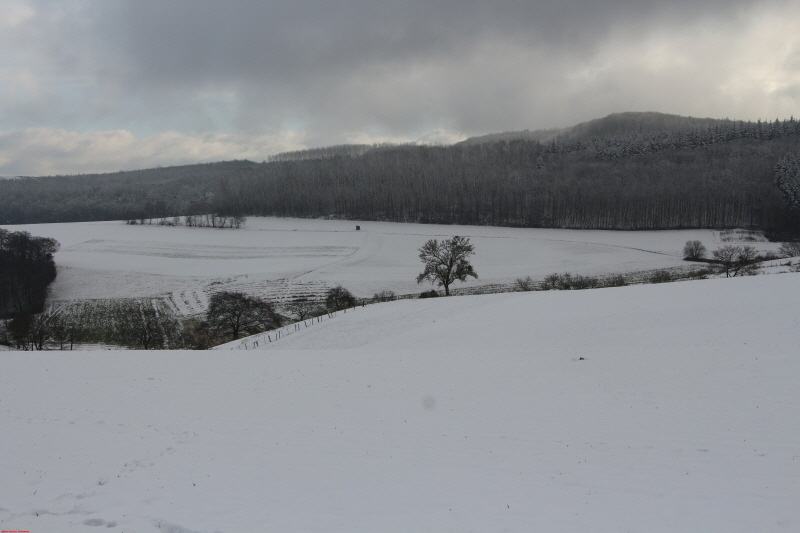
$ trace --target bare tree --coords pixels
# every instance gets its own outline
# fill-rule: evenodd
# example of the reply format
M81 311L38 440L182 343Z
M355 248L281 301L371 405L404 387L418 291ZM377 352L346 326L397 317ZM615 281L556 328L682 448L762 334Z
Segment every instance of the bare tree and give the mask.
M468 259L474 252L474 246L469 242L469 238L456 236L451 239L445 240L440 243L435 239L428 240L419 250L419 257L425 266L424 271L417 276L417 283L421 283L426 280L435 283L440 287L444 287L446 296L450 296L449 287L455 281L466 281L468 276L479 278Z
M35 314L30 314L22 312L16 314L14 318L8 322L8 330L17 348L25 350L44 350L48 346L52 339L51 316L45 313Z
M692 240L686 242L683 251L684 259L690 261L698 261L704 259L707 251L704 245L698 240Z
M70 350L74 349L74 344L80 341L82 328L77 317L72 316L68 317L61 313L53 316L51 320L52 340L54 345L57 345L59 350L65 350L68 344Z
M329 290L326 294L326 298L325 303L328 310L335 311L356 306L356 299L348 290L340 286L338 286Z
M289 303L285 306L288 311L297 317L298 320L302 321L311 316L316 316L325 312L321 307L320 303L309 299L305 297L299 297Z
M735 277L741 275L747 275L754 274L757 268L755 264L757 254L755 250L752 246L741 246L727 245L711 252L716 262L721 265L727 277Z
M281 319L270 302L238 292L220 292L215 294L210 298L206 316L207 321L212 331L226 340L237 340L243 333L250 335L281 326Z
M165 336L158 317L153 313L143 312L132 314L126 328L126 337L127 345L133 348L139 348L145 350L163 348L165 343Z
M780 255L786 258L796 257L800 256L800 242L783 242L779 250Z

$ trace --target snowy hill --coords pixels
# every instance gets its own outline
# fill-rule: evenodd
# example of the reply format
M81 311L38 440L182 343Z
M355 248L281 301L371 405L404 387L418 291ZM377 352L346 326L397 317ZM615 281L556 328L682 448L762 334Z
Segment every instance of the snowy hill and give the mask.
M193 352L0 352L0 420L4 435L0 464L5 479L0 492L0 526L37 531L97 531L99 525L121 532L404 531L617 531L790 532L800 528L800 356L799 324L800 273L580 291L520 293L395 302L358 308L292 333L262 350Z
M471 145L502 141L508 142L520 139L536 141L543 143L559 140L563 142L572 142L578 140L589 142L594 138L618 135L650 133L666 133L695 128L702 129L731 125L732 121L725 119L697 118L653 112L623 112L613 114L569 127L529 131L514 131L490 134L468 138L456 144Z
M477 250L472 262L481 278L471 281L467 286L513 282L515 278L529 275L540 278L557 271L592 275L685 266L681 253L686 240L702 240L711 250L731 236L713 230L686 230L629 232L586 230L538 229L253 217L240 230L154 226L131 226L118 222L105 222L8 226L12 231L28 231L35 235L55 238L63 245L55 258L59 271L50 297L57 301L160 297L177 314L188 315L205 311L209 295L218 290L239 291L277 301L303 295L318 296L339 283L360 297L370 297L377 292L388 289L400 294L425 291L433 285L417 285L414 280L421 269L418 249L430 238L469 237ZM777 243L752 242L759 250L777 250Z

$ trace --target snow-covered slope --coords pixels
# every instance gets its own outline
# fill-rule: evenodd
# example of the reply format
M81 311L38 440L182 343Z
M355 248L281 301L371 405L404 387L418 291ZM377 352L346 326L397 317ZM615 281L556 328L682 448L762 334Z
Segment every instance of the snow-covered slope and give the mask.
M480 227L252 217L240 230L153 226L131 226L116 222L7 226L11 229L56 238L63 246L56 256L59 271L51 297L56 300L131 298L163 296L181 314L204 312L209 293L222 289L240 291L276 300L304 294L319 295L332 285L341 284L358 296L367 297L386 289L401 294L430 289L414 282L421 269L417 250L430 238L444 239L457 235L469 237L477 250L472 262L481 279L469 281L471 285L512 282L517 277L531 276L539 278L558 271L588 274L635 271L685 265L680 256L686 240L701 240L710 250L723 241L720 233L708 230L630 232ZM755 242L758 249L777 249L777 244Z
M396 302L360 308L305 328L269 345L268 351L0 353L0 422L2 426L0 527L38 532L97 531L100 525L116 531L225 532L591 531L794 532L800 528L800 336L800 273L570 292L521 293Z

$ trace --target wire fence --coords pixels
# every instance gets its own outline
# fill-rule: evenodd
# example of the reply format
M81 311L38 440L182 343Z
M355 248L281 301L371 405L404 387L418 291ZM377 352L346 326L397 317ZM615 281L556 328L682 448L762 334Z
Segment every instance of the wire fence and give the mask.
M276 329L263 332L230 342L211 348L215 350L244 350L263 349L271 344L318 323L334 318L339 314L346 314L348 311L353 312L360 307L364 307L369 304L378 302L370 302L363 300L358 305L348 308L330 312L286 325Z

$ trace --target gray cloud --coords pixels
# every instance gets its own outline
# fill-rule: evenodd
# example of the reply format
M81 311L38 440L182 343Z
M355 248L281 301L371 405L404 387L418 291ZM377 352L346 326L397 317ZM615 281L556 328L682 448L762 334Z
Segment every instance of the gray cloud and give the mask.
M78 132L127 130L139 139L153 139L166 130L247 136L249 131L282 132L290 146L301 136L308 145L375 140L455 139L468 135L515 129L565 126L618 111L643 110L751 119L790 115L798 105L800 7L790 1L587 1L533 2L529 1L393 2L223 2L198 0L42 2L20 4L7 0L8 26L0 37L0 69L6 82L0 85L0 119L6 130L46 127Z
M234 159L264 160L271 154L301 149L305 146L302 136L280 131L264 131L232 134L212 133L187 133L168 131L147 137L139 138L124 130L83 133L78 133L52 128L32 128L19 132L0 134L0 175L8 176L21 175L54 175L66 173L92 173L146 168L162 162L173 164L189 164Z

